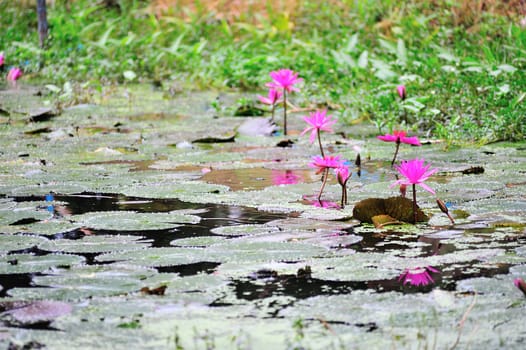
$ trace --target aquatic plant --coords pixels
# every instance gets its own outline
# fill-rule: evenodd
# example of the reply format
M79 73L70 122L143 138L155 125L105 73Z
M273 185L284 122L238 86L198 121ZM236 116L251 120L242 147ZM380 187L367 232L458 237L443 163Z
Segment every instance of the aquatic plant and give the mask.
M402 131L394 130L392 134L388 134L377 136L377 138L385 142L396 142L396 147L395 152L391 163L391 167L394 165L399 149L401 143L417 146L421 146L420 142L416 136L408 137L406 136L406 132Z
M337 122L332 119L332 115L326 115L327 111L325 110L311 112L308 116L304 116L303 118L306 123L310 125L302 131L301 136L311 131L309 140L312 144L317 136L322 157L325 156L322 145L321 140L321 131L333 132L331 126Z
M404 101L406 98L406 89L405 85L398 85L397 88L397 92L402 101Z
M17 67L14 67L10 69L8 73L7 78L10 81L15 81L19 79L22 75L22 73L21 69Z
M327 156L317 156L313 157L313 161L308 165L313 168L317 168L316 174L323 173L322 178L322 185L319 192L317 199L321 202L321 198L324 188L326 184L329 169L336 169L342 167L343 163L340 156L334 156L331 155Z
M395 166L396 169L403 178L397 180L390 186L392 187L396 185L412 185L413 193L413 211L414 223L417 223L417 215L416 192L416 185L420 186L425 190L433 194L435 194L434 190L424 183L429 177L438 171L436 168L429 171L430 165L424 165L424 160L419 158L409 161L402 161L400 166Z
M425 267L418 267L407 269L399 276L398 280L403 282L404 285L409 284L416 286L424 286L434 282L433 278L431 277L430 272L436 273L440 273L440 271L430 266Z
M270 72L270 76L273 82L267 83L267 87L283 92L284 122L283 128L284 130L284 135L287 135L287 93L291 93L293 91L300 91L294 85L302 81L302 78L298 78L298 74L293 71L289 69L282 69Z
M268 92L268 97L261 96L258 96L259 101L264 104L270 105L272 109L271 108L272 115L271 120L274 121L275 109L276 105L281 101L278 100L282 97L283 93L280 91L273 88L270 88Z
M450 213L449 214L449 210L446 205L441 199L437 198L436 201L438 206L443 213L447 215L450 220L452 224L455 224L454 220Z
M352 174L350 171L348 166L343 163L342 165L334 170L336 175L337 180L341 187L342 187L341 208L345 208L344 207L347 203L347 191L346 186L347 182L351 176Z
M526 282L521 278L515 278L513 282L516 287L520 290L526 295Z

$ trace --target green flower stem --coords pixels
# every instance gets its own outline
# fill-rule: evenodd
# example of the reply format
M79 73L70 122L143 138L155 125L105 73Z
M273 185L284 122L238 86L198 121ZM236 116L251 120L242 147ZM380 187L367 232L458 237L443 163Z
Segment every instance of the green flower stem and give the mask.
M287 135L287 94L285 88L283 91L284 116L284 135Z
M398 139L396 143L396 147L393 159L392 158L391 167L395 166L394 165L395 161L396 160L400 145L400 140Z
M341 204L341 208L343 209L347 203L347 195L346 184L345 184L343 185L342 186L342 191Z
M416 225L417 221L417 212L416 195L416 185L414 184L412 184L413 196L413 212L414 222Z
M317 134L320 150L322 158L323 157L325 157L321 141L321 137L320 135L321 133L319 129L317 130Z
M322 181L323 179L322 185L319 192L318 198L317 198L319 203L321 204L321 197L325 186L327 181L328 173L329 169L327 168L326 167L322 176Z

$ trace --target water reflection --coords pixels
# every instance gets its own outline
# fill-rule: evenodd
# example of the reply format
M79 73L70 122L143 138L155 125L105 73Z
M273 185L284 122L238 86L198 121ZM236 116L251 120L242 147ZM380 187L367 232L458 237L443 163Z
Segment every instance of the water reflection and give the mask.
M296 184L302 182L303 182L303 177L295 172L291 170L280 171L276 170L272 170L272 181L274 185L281 185Z
M341 208L339 203L332 201L323 200L319 200L314 198L316 196L303 196L303 201L302 199L301 203L307 205L311 205L317 207L329 209L339 209Z

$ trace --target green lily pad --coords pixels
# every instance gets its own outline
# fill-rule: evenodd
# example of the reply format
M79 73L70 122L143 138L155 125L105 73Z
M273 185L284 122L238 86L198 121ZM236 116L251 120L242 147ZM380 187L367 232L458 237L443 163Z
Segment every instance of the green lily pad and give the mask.
M16 224L26 219L31 219L31 221L37 221L49 219L53 216L51 213L44 209L37 209L37 203L31 202L32 203L27 203L22 204L18 204L16 208L11 209L7 210L0 210L0 225L12 225L14 230L18 227L23 227L28 224Z
M16 196L24 196L39 195L44 196L51 192L62 194L70 194L81 193L88 190L86 187L79 185L68 183L49 183L47 184L35 185L31 185L19 187L15 187L9 190L6 194Z
M121 191L124 195L131 196L149 198L179 198L184 200L189 195L196 199L201 197L201 201L197 200L195 202L199 203L204 199L202 195L215 195L229 191L229 188L226 186L210 184L199 182L179 182L181 183L169 184L156 184L152 183L147 186L142 186L124 187Z
M315 256L322 256L327 254L327 249L308 244L283 242L254 242L237 239L222 243L216 244L209 247L205 250L206 261L248 263L258 261L264 262L269 261L284 261L291 262L303 260Z
M0 256L0 274L18 274L25 273L44 272L59 267L70 266L68 267L77 266L85 262L84 257L75 255L63 254L49 254L41 256L37 256L29 254L10 254L12 255Z
M211 259L205 255L205 250L197 248L177 248L153 248L121 252L114 252L100 255L95 258L96 261L101 262L117 261L124 262L128 265L150 267L171 266L194 263L202 261L219 262L218 260Z
M170 245L180 247L204 247L223 242L226 238L222 237L212 236L203 236L199 237L192 237L188 238L176 239L170 242Z
M255 235L275 232L279 232L279 228L271 225L271 224L264 225L246 224L248 225L224 226L215 228L211 230L212 233L223 236L236 236Z
M42 301L24 302L20 301L16 302L10 301L0 302L0 309L4 310L1 317L8 320L9 324L15 324L19 326L27 326L44 322L49 322L61 316L68 314L72 311L73 307L71 304L55 301Z
M109 212L92 212L80 215L71 216L70 219L83 226L96 229L123 231L158 230L174 228L183 224L194 224L200 222L200 217L192 215L182 214L177 211L166 213L140 213L128 211L113 211Z
M27 249L32 247L37 246L42 243L48 241L45 238L36 236L28 235L20 235L0 234L0 252L5 253L3 254L13 251Z
M138 292L144 285L145 279L156 274L154 270L140 267L124 266L107 266L81 266L71 270L57 269L53 275L41 276L34 276L33 281L34 285L49 287L47 288L21 288L17 287L9 290L8 294L14 298L25 300L45 299L56 300L76 300L99 296L123 295L134 292Z
M120 235L98 235L96 236L85 236L79 240L75 240L61 239L51 240L41 243L38 247L43 250L56 252L77 253L96 253L107 252L128 251L142 249L149 247L151 242L143 241L139 241L142 237L138 236Z

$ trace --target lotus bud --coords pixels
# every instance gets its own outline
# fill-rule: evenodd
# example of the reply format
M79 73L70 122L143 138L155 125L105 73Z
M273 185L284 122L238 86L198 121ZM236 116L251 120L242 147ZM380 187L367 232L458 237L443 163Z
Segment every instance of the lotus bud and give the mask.
M454 220L450 214L448 209L444 202L440 199L437 198L436 201L438 206L443 213L447 215L453 225L455 223Z

